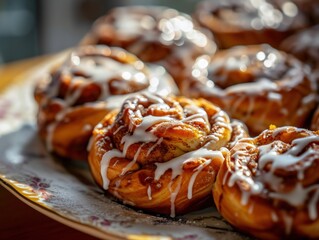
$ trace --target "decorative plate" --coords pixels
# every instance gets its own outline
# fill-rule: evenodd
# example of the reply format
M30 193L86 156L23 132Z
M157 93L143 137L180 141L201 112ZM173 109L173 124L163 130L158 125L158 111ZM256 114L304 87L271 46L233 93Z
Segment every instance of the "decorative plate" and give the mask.
M38 137L35 122L36 107L32 95L34 84L38 76L63 57L65 53L55 57L47 63L32 70L19 77L24 80L19 85L15 85L5 91L0 97L0 150L1 154L0 161L0 183L17 197L24 202L40 212L64 224L97 237L107 239L184 239L188 240L207 239L248 239L237 232L223 220L214 207L206 209L189 214L172 218L148 214L123 205L100 190L95 184L90 175L88 165L84 163L62 161L55 158L46 151Z

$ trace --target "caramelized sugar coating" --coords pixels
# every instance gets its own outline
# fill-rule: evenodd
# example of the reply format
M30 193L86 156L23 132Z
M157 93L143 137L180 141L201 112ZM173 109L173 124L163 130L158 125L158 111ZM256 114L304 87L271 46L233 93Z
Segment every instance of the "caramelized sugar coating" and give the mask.
M198 7L195 13L195 19L203 26L211 30L217 42L221 48L228 48L237 45L247 45L267 43L277 48L283 39L301 29L307 27L309 23L307 18L299 9L295 3L285 0L279 0L275 1L265 0L258 1L252 0L228 0L224 1L213 0L209 1L203 1Z
M249 46L235 47L230 49L221 51L212 57L204 56L198 58L193 68L192 77L184 82L182 91L186 96L197 97L203 97L218 105L226 111L232 117L245 122L252 134L258 134L265 129L271 124L278 126L290 125L300 127L304 126L316 103L316 82L310 76L310 70L294 57L274 49L268 45L253 45Z
M113 112L107 115L101 123L94 129L92 141L90 145L89 162L93 176L99 186L125 203L135 207L156 213L175 215L185 213L203 206L211 196L211 191L216 175L223 160L226 147L231 139L233 142L240 131L241 125L231 125L227 114L214 105L202 99L198 100L192 100L182 97L162 98L156 95L137 95L125 101L120 111Z
M112 10L95 22L91 30L83 40L81 44L103 44L111 46L118 46L124 48L137 56L145 62L161 64L173 77L176 81L179 84L185 76L185 71L190 68L195 58L203 54L213 54L216 49L215 43L211 39L211 35L200 28L196 27L192 21L191 17L176 10L163 7L148 7L133 6L129 7L120 7Z
M86 46L74 50L67 58L64 63L57 67L49 74L41 79L35 90L35 98L39 106L38 119L39 130L41 136L46 142L48 149L65 158L85 160L87 157L87 152L86 147L95 125L112 109L121 105L122 101L132 93L150 90L167 94L171 92L169 79L161 79L162 83L159 85L159 79L150 73L149 69L136 57L119 48L111 48L104 46Z
M239 139L226 157L219 172L213 190L214 200L218 210L225 219L238 229L260 239L318 239L319 215L318 207L319 195L319 146L319 132L314 132L304 129L292 127L283 127L272 130L266 130L258 136L254 138Z

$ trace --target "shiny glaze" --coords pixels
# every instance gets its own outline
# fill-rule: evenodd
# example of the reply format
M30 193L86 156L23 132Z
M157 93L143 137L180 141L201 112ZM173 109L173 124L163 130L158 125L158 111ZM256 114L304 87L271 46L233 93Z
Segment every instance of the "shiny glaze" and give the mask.
M259 106L259 102L264 102L264 110L255 121L253 127L251 123L248 127L252 129L257 129L257 132L267 128L271 123L265 123L270 114L275 111L276 115L280 114L277 119L283 119L284 123L273 122L273 124L288 125L296 124L293 122L289 122L293 110L299 116L307 116L314 107L316 100L316 92L317 84L311 77L310 70L295 58L290 56L267 45L254 45L252 46L240 46L221 51L212 57L205 55L198 58L193 67L192 74L187 85L182 90L185 95L193 97L204 97L219 105L234 118L238 118L247 124L250 119L255 113L255 109ZM298 109L290 110L291 106L287 104L289 92L294 91L294 95L299 97ZM246 113L240 116L236 114L243 111ZM275 105L278 110L273 109Z
M213 54L216 50L216 45L212 40L211 34L196 26L189 15L179 12L176 10L163 7L141 7L136 6L132 7L123 7L115 8L107 14L96 21L91 31L82 42L82 44L104 44L112 46L120 46L139 57L142 61L162 64L175 80L179 81L184 70L190 67L197 56L204 54Z
M251 198L256 196L265 200L274 207L274 212L271 213L271 218L274 223L279 221L279 216L278 201L283 202L289 206L287 211L283 210L284 215L280 214L286 227L286 235L290 234L295 211L305 211L311 221L318 220L319 188L319 184L318 179L314 176L309 175L309 169L315 168L319 160L319 153L318 149L319 141L319 134L308 130L291 127L282 127L274 130L267 130L260 135L253 139L245 139L239 140L235 146L231 149L230 166L229 171L225 176L223 184L232 187L238 187L241 193L241 204L246 205L250 204Z
M122 109L115 122L110 128L113 133L113 141L120 136L121 151L117 148L105 152L102 158L100 171L103 181L103 187L106 191L109 186L109 181L107 175L107 170L110 166L110 160L115 157L130 159L129 164L120 172L123 177L136 163L148 165L154 161L151 157L149 162L144 163L140 160L141 149L148 144L153 144L147 152L147 156L156 148L160 148L163 141L169 141L163 137L156 136L156 128L164 124L175 124L192 125L196 124L207 125L209 128L198 127L207 131L199 140L200 145L181 155L180 154L166 161L153 162L156 168L154 174L154 181L159 181L164 174L171 170L170 182L168 186L170 192L171 212L170 216L175 217L175 201L183 180L177 177L183 174L183 166L189 162L195 161L202 158L202 162L194 170L188 184L187 198L191 199L194 191L193 187L198 174L215 159L223 160L223 154L213 147L223 139L222 133L225 129L231 131L231 126L228 118L221 110L209 117L207 112L203 108L193 105L185 106L181 109L178 103L165 100L157 95L145 94L125 101L123 105ZM130 147L137 143L140 144L137 150L131 158L127 156ZM124 135L119 133L123 130L123 123L128 121L125 119L129 119L129 124L124 127L128 131ZM147 191L148 199L152 201L152 190L148 186ZM172 186L177 180L177 185ZM159 116L157 111L162 112ZM152 115L147 115L153 113Z
M54 133L60 122L64 121L65 116L74 110L82 106L92 108L109 110L120 107L125 98L136 92L156 92L159 94L166 95L176 90L170 78L162 68L155 66L147 67L139 60L134 56L119 48L111 48L104 46L85 46L74 50L60 67L54 70L49 77L48 85L44 90L44 97L39 105L44 108L49 105L56 104L60 106L60 110L56 115L49 123L45 123L45 116L40 112L39 117L40 123L47 124L46 129L46 139L47 147L50 151L54 150L53 143ZM86 131L91 131L93 127L89 128L82 128Z
M199 19L204 21L205 16L210 14L217 19L223 24L229 25L231 27L238 27L242 29L252 29L256 30L267 29L278 29L282 31L290 28L294 25L298 26L306 23L307 21L304 16L302 16L296 4L290 1L286 1L248 0L247 1L241 0L235 0L219 1L213 0L215 1L209 1L203 2L199 9ZM298 17L298 21L296 21L297 15ZM200 16L201 12L203 16Z

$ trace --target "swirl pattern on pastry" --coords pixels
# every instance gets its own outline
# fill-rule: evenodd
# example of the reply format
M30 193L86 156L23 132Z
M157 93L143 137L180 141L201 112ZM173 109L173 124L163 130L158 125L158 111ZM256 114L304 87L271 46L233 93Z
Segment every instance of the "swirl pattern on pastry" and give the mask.
M301 239L318 238L319 217L318 213L319 197L319 179L318 175L319 167L319 132L314 132L304 129L292 127L283 127L266 131L254 138L239 139L226 157L218 174L213 190L214 200L218 210L225 219L237 228L254 236L261 239L279 239L288 238Z
M201 206L210 198L212 186L219 168L223 160L223 149L231 138L232 130L227 114L212 104L204 100L191 100L184 97L178 97L162 98L156 95L137 95L125 101L120 112L113 112L107 115L101 123L94 129L92 141L90 145L89 162L94 179L103 188L122 201L137 208L157 213L168 214L172 216L188 212Z
M162 94L169 94L172 90L172 81L164 72L161 77L154 74L138 59L133 55L119 48L111 48L104 46L86 46L74 50L66 60L49 74L41 79L35 90L35 98L39 104L38 122L40 134L47 144L47 148L52 151L63 157L74 159L86 159L87 155L86 146L94 126L104 117L107 112L116 107L120 107L124 99L134 93L144 91L153 91Z
M183 79L185 75L184 71L189 68L196 57L203 54L213 54L216 49L215 43L206 35L205 30L195 27L190 16L173 9L155 6L151 7L132 6L130 7L121 7L113 9L107 14L96 21L92 28L91 32L83 39L82 44L105 44L111 46L119 46L131 52L146 62L157 63L164 66L165 68L173 77L178 83Z
M288 56L286 53L278 51L267 45L253 45L249 46L236 47L226 50L220 51L211 58L204 56L198 58L194 65L191 78L184 82L182 91L186 96L195 97L203 97L218 105L227 112L232 117L245 122L252 134L258 134L265 129L271 124L278 126L290 125L300 127L304 126L308 117L315 106L316 102L316 82L310 77L310 71L298 60L292 56Z
M198 7L195 13L195 19L203 26L209 29L213 32L215 38L220 47L227 48L237 45L247 45L267 43L275 47L284 39L288 36L309 25L307 18L302 14L293 2L284 0L277 1L265 0L258 1L250 0L232 0L220 1L215 0L211 1L203 1Z

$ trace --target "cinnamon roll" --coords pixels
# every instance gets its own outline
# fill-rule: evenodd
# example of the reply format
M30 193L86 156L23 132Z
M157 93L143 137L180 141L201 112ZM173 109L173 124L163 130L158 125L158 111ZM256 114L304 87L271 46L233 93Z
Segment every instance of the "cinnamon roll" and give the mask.
M310 71L298 60L292 56L288 56L286 53L278 51L267 45L253 45L247 46L236 47L226 50L220 51L211 58L207 56L203 56L197 59L193 68L192 77L183 83L182 91L186 96L195 97L203 97L218 105L227 112L232 117L245 122L252 134L258 134L265 129L271 124L278 126L290 125L300 127L305 126L306 122L315 106L316 102L316 83L310 76Z
M293 55L299 59L303 62L307 64L313 69L314 73L313 77L319 82L319 25L314 26L314 27L301 31L282 42L280 48L284 51Z
M210 33L194 26L191 17L176 10L163 7L150 7L132 6L130 7L123 7L115 8L95 22L91 30L83 40L81 44L105 44L111 46L119 46L133 53L145 62L161 64L173 77L179 84L185 76L185 71L191 66L194 59L200 55L205 54L213 54L216 49L216 45L211 39Z
M127 99L120 110L107 114L103 121L94 130L89 155L89 162L93 176L99 186L110 193L123 202L136 208L158 213L174 215L185 213L200 207L210 199L212 187L219 168L223 160L225 149L230 139L235 139L228 116L216 106L202 99L198 100L193 100L182 97L175 97L163 98L156 95L140 95Z
M237 142L226 156L218 175L213 190L214 200L217 208L223 217L235 227L259 239L319 239L319 233L319 176L319 133L304 129L292 127L283 127L266 130L256 137L241 139Z
M221 1L214 0L210 1L205 1L200 4L195 12L195 19L203 26L211 30L217 42L221 48L228 48L237 45L247 45L267 43L277 48L279 43L288 36L305 27L309 26L308 20L293 2L284 0L277 1L263 0L259 1L249 0L233 0Z
M87 159L87 152L86 147L95 125L113 108L120 107L124 99L134 93L146 91L156 92L163 95L170 94L173 90L173 80L166 74L164 70L153 67L152 71L133 55L119 48L112 48L105 46L86 46L74 50L63 63L40 80L35 90L35 98L39 106L38 117L37 116L40 135L45 141L48 149L63 157L73 159Z

